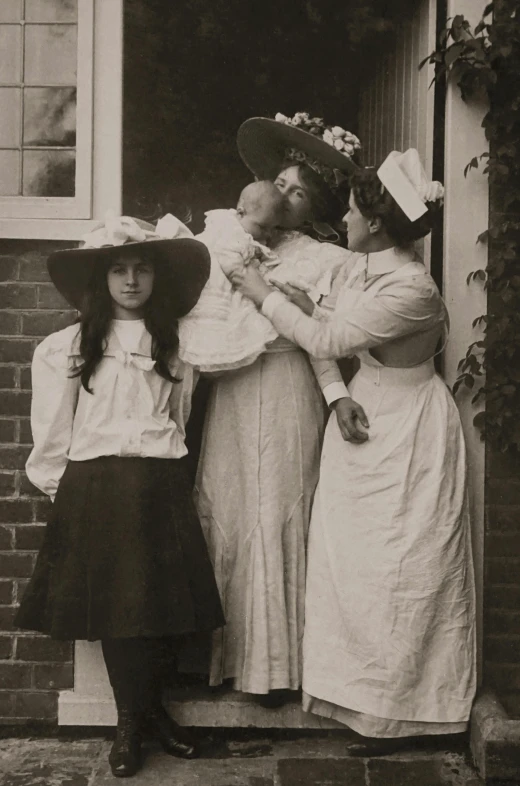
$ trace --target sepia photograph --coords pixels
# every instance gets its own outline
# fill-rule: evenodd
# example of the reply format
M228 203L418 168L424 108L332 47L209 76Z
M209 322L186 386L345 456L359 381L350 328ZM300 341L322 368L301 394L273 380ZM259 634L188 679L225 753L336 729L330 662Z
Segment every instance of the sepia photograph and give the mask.
M510 0L0 0L0 786L107 786L120 777L143 786L520 786L520 3Z

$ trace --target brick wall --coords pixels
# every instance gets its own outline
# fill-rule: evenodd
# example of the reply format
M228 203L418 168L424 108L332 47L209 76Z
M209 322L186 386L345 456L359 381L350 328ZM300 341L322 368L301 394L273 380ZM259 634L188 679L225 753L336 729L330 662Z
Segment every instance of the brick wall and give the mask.
M495 687L509 712L516 717L520 717L520 455L497 454L488 450L486 464L486 523L484 547L485 564L484 619L484 676L486 683Z
M0 723L15 724L38 721L52 723L57 719L57 691L73 686L72 646L65 642L53 642L45 636L14 630L13 617L33 568L37 550L41 542L49 503L29 482L24 471L24 465L31 448L30 413L30 364L34 348L44 336L71 323L74 315L49 282L45 264L46 256L61 244L55 243L0 240Z

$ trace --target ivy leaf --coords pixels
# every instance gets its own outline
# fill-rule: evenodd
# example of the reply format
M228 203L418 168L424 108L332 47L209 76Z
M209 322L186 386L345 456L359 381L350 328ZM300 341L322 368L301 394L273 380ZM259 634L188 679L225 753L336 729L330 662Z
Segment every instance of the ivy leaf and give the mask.
M473 419L473 423L476 427L480 429L484 427L485 426L486 418L486 414L484 411L477 413Z
M459 41L463 36L465 31L469 31L469 23L465 19L463 15L459 14L454 17L450 30L452 36L455 41Z
M465 42L460 41L456 41L449 47L448 47L444 55L444 62L449 69L451 66L464 50L466 46Z
M434 53L430 55L429 55L421 61L418 67L420 71L427 63L431 63L435 62L435 53Z
M477 157L473 157L469 163L468 163L464 169L464 176L466 177L469 171L473 168L477 168L478 166L478 159Z

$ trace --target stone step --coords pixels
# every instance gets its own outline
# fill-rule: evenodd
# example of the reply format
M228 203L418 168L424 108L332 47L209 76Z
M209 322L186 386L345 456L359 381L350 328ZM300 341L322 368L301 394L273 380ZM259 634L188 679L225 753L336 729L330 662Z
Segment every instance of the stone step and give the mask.
M224 728L295 729L346 729L337 722L303 712L299 695L295 693L295 698L279 709L267 709L252 701L250 695L244 694L230 690L226 692L212 690L202 686L193 686L186 688L171 690L165 700L165 704L172 715L181 725L201 727ZM113 726L116 722L116 709L112 698L108 695L89 695L71 691L62 691L59 697L59 724L63 726Z
M301 700L296 692L294 700L277 709L266 709L252 700L250 695L230 690L224 693L206 688L192 688L172 691L166 700L166 705L178 722L187 726L238 728L291 729L345 729L343 724L304 712L301 707Z

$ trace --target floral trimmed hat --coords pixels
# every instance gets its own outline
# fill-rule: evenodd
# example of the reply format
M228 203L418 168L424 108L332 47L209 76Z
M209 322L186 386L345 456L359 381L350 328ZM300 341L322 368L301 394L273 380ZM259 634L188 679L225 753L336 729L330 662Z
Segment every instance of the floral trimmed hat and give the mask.
M48 257L47 265L50 277L54 285L75 310L81 311L85 294L94 268L100 259L109 260L121 253L121 249L130 247L137 252L145 246L147 252L151 251L154 258L163 262L170 268L169 280L171 285L170 295L172 319L181 318L194 308L209 277L210 269L210 255L206 245L194 239L191 231L175 217L168 215L160 219L156 227L139 219L108 213L102 225L85 236L81 247L54 252Z
M357 151L361 149L360 141L355 135L338 126L327 126L321 118L311 117L307 112L298 112L291 119L279 113L273 119L258 117L248 119L240 126L237 137L238 150L246 166L260 179L274 179L280 172L284 162L305 163L320 175L331 188L335 188L345 178L345 174L355 171L359 168L353 159Z

